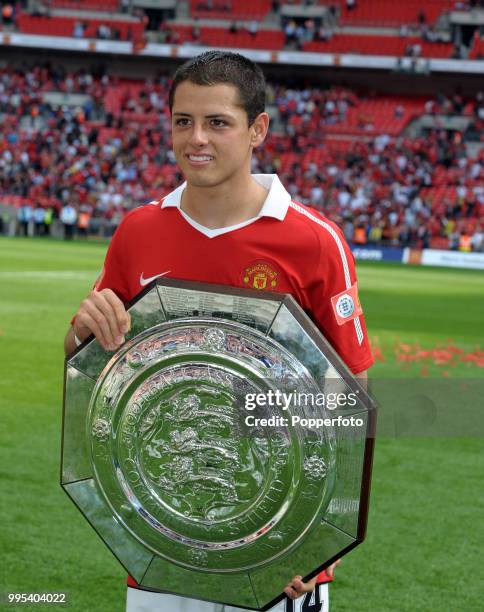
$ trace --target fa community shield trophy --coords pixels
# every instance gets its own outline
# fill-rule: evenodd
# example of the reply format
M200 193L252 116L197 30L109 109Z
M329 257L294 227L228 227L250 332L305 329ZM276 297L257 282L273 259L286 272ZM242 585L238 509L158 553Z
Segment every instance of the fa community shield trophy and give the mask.
M65 373L61 486L132 577L147 588L254 609L266 609L282 598L282 590L295 573L310 578L363 541L366 528L375 420L374 403L305 313L289 295L158 278L127 306L133 323L125 344L114 354L106 352L91 335L65 362Z

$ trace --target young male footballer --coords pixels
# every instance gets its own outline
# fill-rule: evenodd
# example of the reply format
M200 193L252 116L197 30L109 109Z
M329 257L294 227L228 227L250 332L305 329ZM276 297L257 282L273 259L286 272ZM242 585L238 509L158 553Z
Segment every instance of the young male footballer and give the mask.
M357 292L353 257L338 227L314 210L294 201L276 175L251 174L252 151L263 144L269 127L269 117L265 110L265 81L261 69L248 59L238 54L222 51L209 51L190 60L176 70L169 94L174 155L186 181L158 201L127 213L110 243L102 272L93 290L80 305L65 339L65 354L71 353L79 343L92 333L106 350L117 350L130 326L130 317L123 306L155 278L164 277L289 293L309 315L354 374L363 379L373 361ZM130 578L127 611L208 612L231 611L237 608L165 594L142 591ZM328 579L322 575L306 583L297 575L284 588L288 598L276 608L296 612L301 601L292 601L307 593L312 603L320 600L320 587L310 596L316 584ZM338 298L345 294L344 304ZM332 578L333 567L327 572Z

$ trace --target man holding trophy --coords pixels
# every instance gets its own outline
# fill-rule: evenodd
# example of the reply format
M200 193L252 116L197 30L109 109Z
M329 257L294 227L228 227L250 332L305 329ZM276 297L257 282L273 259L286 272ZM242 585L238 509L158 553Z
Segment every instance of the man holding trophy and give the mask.
M292 200L276 175L251 175L252 150L263 145L269 126L269 117L265 110L265 80L260 68L242 55L222 51L209 51L183 64L175 73L169 96L172 125L173 151L186 182L160 200L131 211L123 220L111 241L102 272L91 292L80 305L65 339L65 351L68 355L92 333L105 350L115 351L123 344L130 327L130 317L124 305L153 280L161 277L290 294L311 318L355 376L364 380L373 361L358 296L353 258L340 230L322 215ZM130 580L128 610L208 611L238 609L162 593L143 592ZM296 610L294 599L315 589L316 578L306 583L296 575L283 590L289 598L276 609ZM326 572L332 578L332 565Z

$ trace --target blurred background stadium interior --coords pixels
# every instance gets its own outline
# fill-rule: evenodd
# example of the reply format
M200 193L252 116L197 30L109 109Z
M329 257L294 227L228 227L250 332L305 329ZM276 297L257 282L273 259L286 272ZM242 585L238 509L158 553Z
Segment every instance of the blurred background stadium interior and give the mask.
M11 4L3 0L0 71L0 232L7 235L72 235L109 237L128 209L161 197L182 181L170 148L170 119L166 101L170 73L180 60L212 47L238 48L262 63L268 78L267 100L272 122L271 136L254 157L253 172L277 172L295 199L319 209L341 226L349 242L361 248L386 246L476 252L483 251L484 163L483 141L484 107L484 40L484 3L480 1L433 0L396 2L380 0L278 2L243 0L194 0L187 2L140 0L26 0Z
M56 0L2 1L0 41L0 236L0 453L2 496L2 591L68 591L69 608L78 612L123 610L125 573L64 496L58 484L62 393L62 341L68 322L100 271L108 239L127 211L166 194L182 180L171 151L169 115L166 98L170 75L181 60L218 45L236 48L262 64L268 79L268 110L272 119L271 136L254 157L254 172L277 172L295 199L317 208L340 225L358 259L390 261L358 263L359 286L375 360L371 378L402 379L410 390L415 379L455 381L462 399L456 404L456 428L446 437L380 437L377 441L368 538L338 569L331 595L334 610L355 612L483 610L479 578L484 540L482 422L475 421L475 438L463 438L458 419L469 409L466 379L483 380L484 224L484 13L483 2L446 0L343 0L282 2L263 0ZM478 269L472 270L398 265L403 262Z

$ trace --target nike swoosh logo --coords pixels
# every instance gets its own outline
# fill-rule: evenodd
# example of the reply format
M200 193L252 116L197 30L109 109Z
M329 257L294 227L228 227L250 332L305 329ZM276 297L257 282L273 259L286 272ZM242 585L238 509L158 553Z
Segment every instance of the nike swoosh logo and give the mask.
M143 287L147 285L151 282L157 278L164 276L170 273L172 271L166 271L159 274L146 278L143 277L143 272L141 273L139 281L140 285Z

